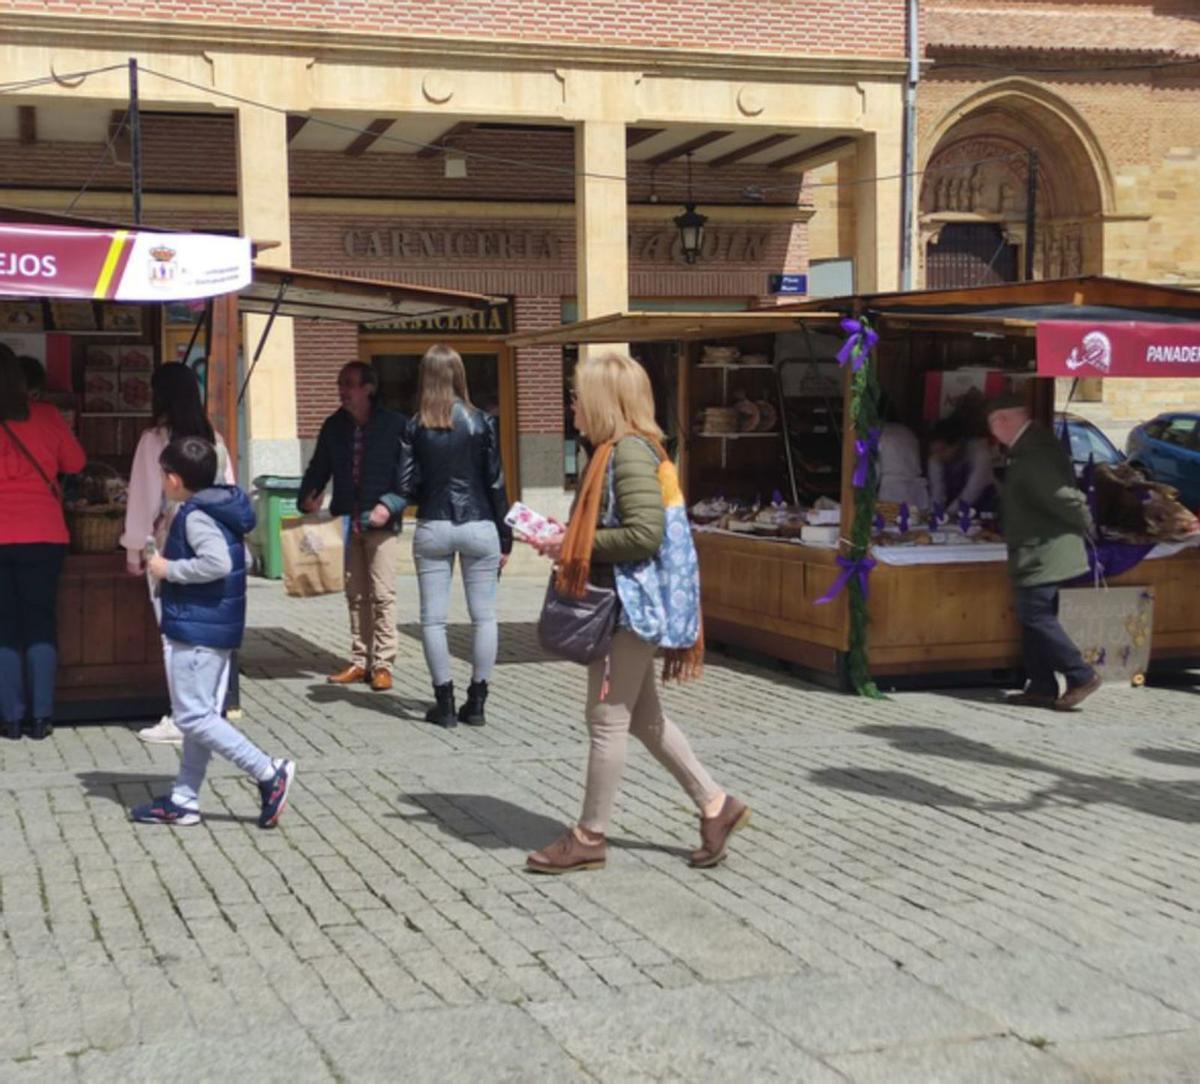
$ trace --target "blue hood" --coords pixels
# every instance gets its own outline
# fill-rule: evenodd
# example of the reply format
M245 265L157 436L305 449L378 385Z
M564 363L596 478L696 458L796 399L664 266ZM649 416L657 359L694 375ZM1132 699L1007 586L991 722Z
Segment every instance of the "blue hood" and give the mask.
M246 494L237 485L215 485L192 495L191 501L206 514L238 536L244 537L254 529L256 522L256 514Z

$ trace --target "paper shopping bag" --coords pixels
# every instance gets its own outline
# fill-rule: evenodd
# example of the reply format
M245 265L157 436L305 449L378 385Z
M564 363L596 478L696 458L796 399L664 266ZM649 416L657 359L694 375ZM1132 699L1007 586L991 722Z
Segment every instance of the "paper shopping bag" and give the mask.
M343 591L344 582L344 520L340 517L334 518L318 515L309 515L304 517L284 518L281 524L281 548L285 591L291 596L308 597Z

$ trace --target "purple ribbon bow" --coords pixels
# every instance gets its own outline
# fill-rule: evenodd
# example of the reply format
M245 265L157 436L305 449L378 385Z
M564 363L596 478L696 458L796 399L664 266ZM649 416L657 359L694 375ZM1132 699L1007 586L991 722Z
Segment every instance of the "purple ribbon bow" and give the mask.
M879 340L879 334L864 320L846 318L841 321L841 327L848 337L836 355L839 366L844 366L849 360L855 373L859 370Z
M830 589L821 597L814 602L815 606L830 602L845 588L852 578L857 578L865 601L868 595L868 578L871 571L877 564L876 560L868 556L853 559L838 555L836 559L841 571Z
M856 463L852 478L853 487L860 490L866 486L868 479L871 457L878 451L881 429L876 427L869 430L866 440L855 439L855 448L857 456Z

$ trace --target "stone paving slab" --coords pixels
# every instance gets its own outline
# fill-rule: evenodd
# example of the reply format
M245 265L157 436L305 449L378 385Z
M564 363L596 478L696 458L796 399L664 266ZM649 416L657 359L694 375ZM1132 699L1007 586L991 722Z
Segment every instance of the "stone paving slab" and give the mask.
M254 582L242 680L245 732L270 752L297 758L300 781L278 831L256 829L256 790L228 765L214 763L204 795L205 825L183 830L131 825L125 809L170 785L178 752L139 743L130 724L60 728L51 741L0 744L0 1081L188 1079L393 1080L745 1079L834 1080L1199 1080L1200 980L1200 683L1138 689L1106 687L1072 716L1006 706L991 689L906 692L872 703L815 687L775 667L713 654L700 687L665 690L664 701L716 778L752 803L755 816L720 869L694 872L685 861L697 838L695 815L673 781L641 749L632 747L612 827L608 869L560 879L525 874L522 859L578 815L585 749L582 670L542 654L533 629L544 582L504 578L500 654L486 728L439 731L421 719L429 697L411 577L400 580L400 650L393 693L328 687L323 676L344 662L345 616L341 599L287 600L277 585ZM458 599L449 629L457 681L468 680L469 631Z

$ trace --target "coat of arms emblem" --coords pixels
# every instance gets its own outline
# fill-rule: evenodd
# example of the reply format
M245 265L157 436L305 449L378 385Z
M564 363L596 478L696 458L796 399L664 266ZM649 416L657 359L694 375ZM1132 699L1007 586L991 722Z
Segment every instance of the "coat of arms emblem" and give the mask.
M175 248L159 244L149 250L150 259L148 267L148 274L150 283L155 286L165 286L173 282L178 272L178 265Z

